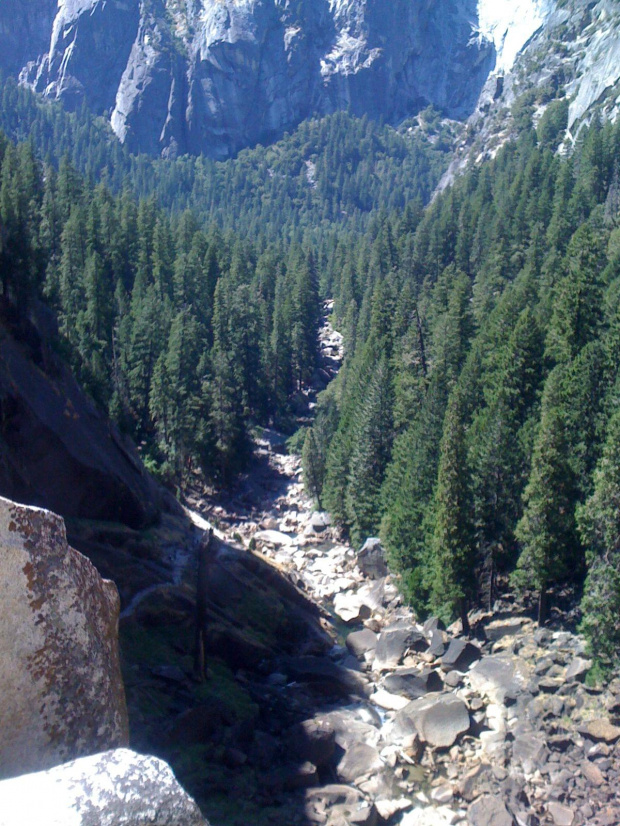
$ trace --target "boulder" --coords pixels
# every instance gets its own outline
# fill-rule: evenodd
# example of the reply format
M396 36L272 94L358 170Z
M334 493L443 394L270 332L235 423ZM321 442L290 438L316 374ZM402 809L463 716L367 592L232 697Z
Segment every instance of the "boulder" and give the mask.
M318 512L314 512L310 520L310 525L315 533L324 533L331 524L331 518L328 513Z
M309 684L322 694L347 696L351 694L363 695L365 683L358 674L348 669L343 668L323 657L304 656L300 657L291 657L286 660L286 669L289 675L295 680Z
M44 826L142 826L147 823L152 826L208 826L198 807L177 782L169 766L155 757L140 755L126 749L117 749L73 761L46 771L27 775L0 782L0 820L3 826L24 826L28 824Z
M374 632L369 629L363 629L363 630L350 633L346 639L346 645L348 650L356 657L361 658L368 652L372 652L376 650L378 636Z
M336 772L340 781L347 783L352 783L359 779L377 772L381 770L384 766L377 749L364 743L356 743L347 749L336 767Z
M336 784L332 784L318 788L307 790L305 794L305 813L309 823L326 823L329 819L346 816L344 812L355 813L358 819L353 822L358 826L362 823L372 826L377 822L377 814L373 805L362 792L351 786Z
M489 795L484 795L470 805L468 812L468 822L469 826L513 826L514 821L500 797Z
M494 620L484 625L484 633L487 640L491 642L497 642L505 637L513 636L521 632L525 621L522 617L512 617L506 619Z
M580 657L576 657L569 665L566 671L565 676L566 682L584 682L586 676L592 665L592 661L584 659Z
M385 553L380 540L377 538L368 538L361 549L357 556L357 565L363 574L371 579L380 579L388 575L388 570L385 558Z
M475 662L481 658L481 650L474 644L462 639L453 639L450 643L448 649L441 659L441 667L446 672L454 670L465 672Z
M339 748L346 752L356 744L362 743L378 748L380 738L379 726L381 721L378 715L374 714L367 708L336 709L320 717L326 721L334 728L336 743Z
M544 740L534 734L523 734L516 737L513 744L513 760L521 764L525 772L530 774L545 764L548 752Z
M449 748L454 744L459 735L469 730L470 726L470 718L466 704L459 698L451 694L428 696L414 701L397 713L394 723L394 729L397 736L406 736L417 732L421 740L434 747Z
M430 808L417 809L405 814L400 822L400 826L450 826L453 822L453 813L446 806L436 809Z
M378 689L369 699L374 704L386 710L396 711L400 710L408 705L409 700L405 697L401 695L391 693L383 689Z
M308 761L319 768L329 763L334 753L335 747L335 731L332 725L327 721L319 718L304 721L289 730L287 738L287 753L301 761Z
M0 777L10 777L27 772L43 770L75 758L124 745L128 742L128 723L118 646L119 596L114 584L101 578L91 562L67 544L64 520L53 513L0 499L0 592L2 596L2 617L0 623L0 694L2 705L2 724L0 728Z
M552 819L555 826L570 826L574 823L575 815L573 810L567 806L563 805L556 801L553 801L548 804L547 810Z
M263 530L255 533L253 538L256 542L266 544L275 547L290 546L293 541L290 535L276 530Z
M482 658L470 671L469 676L472 688L480 694L487 697L493 703L504 704L508 701L514 701L523 689L523 683L527 681L519 678L515 662L509 658L499 655Z
M610 723L609 720L599 719L595 719L578 728L579 733L593 740L608 743L614 743L620 739L620 728Z
M384 629L378 638L375 655L374 668L378 670L384 670L394 668L399 665L406 653L413 649L420 651L426 650L427 642L422 633L409 625L404 625Z
M427 636L429 643L427 653L435 657L442 657L446 650L446 643L444 639L444 633L438 629L432 629Z
M443 690L443 681L437 671L420 671L416 669L400 669L384 678L382 685L387 691L405 696L412 700L417 699L431 692L439 692Z
M337 593L334 599L334 611L345 623L352 623L371 618L371 609L363 603L360 597L356 594L349 592Z

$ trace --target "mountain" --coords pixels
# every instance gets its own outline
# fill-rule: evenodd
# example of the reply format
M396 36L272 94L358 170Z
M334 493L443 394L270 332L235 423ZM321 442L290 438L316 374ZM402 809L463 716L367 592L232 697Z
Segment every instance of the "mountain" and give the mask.
M527 0L513 3L513 20L501 16L501 3L484 0L480 4L481 34L494 41L499 56L495 70L490 75L460 140L455 147L455 157L442 182L442 188L453 181L456 173L464 169L469 161L495 157L499 148L519 131L520 114L538 124L554 101L563 100L566 107L566 132L558 139L562 154L570 154L583 127L590 124L594 115L615 122L620 111L620 6L612 0L555 2L546 0L533 4ZM520 18L529 22L519 24Z
M507 71L519 50L544 22L553 7L552 0L490 1L486 0L367 0L118 0L59 0L57 10L54 3L11 0L0 8L1 67L48 98L62 100L68 108L79 108L84 101L95 113L107 115L117 136L132 150L172 156L187 152L225 159L245 146L272 141L310 116L343 110L396 124L431 104L449 118L466 119L475 109L481 92L493 70Z

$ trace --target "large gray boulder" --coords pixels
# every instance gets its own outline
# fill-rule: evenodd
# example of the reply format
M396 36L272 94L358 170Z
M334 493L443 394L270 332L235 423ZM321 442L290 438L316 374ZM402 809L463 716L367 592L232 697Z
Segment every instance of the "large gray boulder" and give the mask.
M514 820L506 808L502 799L496 796L488 795L484 795L477 800L469 807L468 814L468 821L469 826L513 826Z
M71 759L127 744L128 721L119 660L118 639L119 597L114 583L102 579L92 564L82 555L68 546L63 519L50 512L17 504L0 497L0 777L11 777L25 772L46 769Z
M379 538L373 537L367 539L357 556L357 564L360 570L368 577L372 579L380 579L388 575L388 570L385 557L385 552Z
M411 702L403 709L397 713L394 722L394 732L397 737L404 737L411 734L417 733L421 740L435 747L448 748L454 744L459 735L469 730L470 726L470 719L467 706L461 699L451 694L431 695Z
M428 647L428 643L424 635L411 625L405 623L386 628L381 633L377 641L374 665L375 670L383 670L395 668L410 650L423 651Z
M386 677L383 681L382 685L387 691L407 697L412 700L418 699L429 693L442 691L444 686L442 679L438 672L433 670L421 671L417 669L400 669Z
M208 826L197 805L180 786L168 765L155 757L140 755L125 749L118 749L69 762L47 771L22 776L0 782L0 826Z
M503 704L515 700L525 687L529 675L523 662L507 655L498 655L481 658L470 670L469 675L472 688L480 694L487 697L493 703Z
M441 667L446 672L454 670L464 672L475 662L481 658L481 651L479 647L463 639L458 638L452 640L449 645L447 650L441 659Z

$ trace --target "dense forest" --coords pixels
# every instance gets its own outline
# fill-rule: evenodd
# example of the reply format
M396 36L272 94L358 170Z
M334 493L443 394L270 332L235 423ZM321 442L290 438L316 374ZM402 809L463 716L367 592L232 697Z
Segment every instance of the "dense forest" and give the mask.
M286 424L289 399L315 369L320 311L317 268L311 251L292 244L287 250L274 246L258 247L213 227L205 232L190 212L171 218L150 199L138 202L127 190L115 198L103 184L89 188L67 162L58 169L38 163L29 144L15 145L0 137L0 264L3 298L25 310L42 297L57 313L60 332L58 343L90 396L142 445L146 464L165 478L179 481L196 465L219 481L228 482L243 464L251 449L249 429L256 423Z
M593 122L569 159L555 153L566 124L567 102L555 102L533 129L531 105L516 107L519 136L501 150L494 161L471 169L448 191L437 197L422 216L395 214L341 250L341 277L330 285L336 300L336 320L345 336L347 358L341 374L322 397L312 436L306 436L304 459L311 491L358 545L368 535L380 532L406 595L422 615L432 611L449 620L495 602L499 577L537 603L541 620L553 609L549 599L562 585L583 590L583 624L601 664L618 663L620 600L618 576L620 547L620 177L620 126Z
M391 129L341 113L306 125L271 148L257 147L226 163L186 158L163 160L128 156L101 121L43 104L9 80L3 84L0 124L8 136L0 139L0 257L3 297L26 310L42 299L57 312L60 334L56 343L93 399L140 444L146 464L162 478L179 483L197 469L222 483L231 482L251 454L251 430L258 423L291 430L295 396L315 371L321 298L335 298L334 323L345 335L345 362L338 378L321 396L314 425L305 435L303 458L308 489L356 544L379 532L404 592L421 616L433 610L448 620L493 603L506 581L536 604L543 620L562 586L582 594L583 626L603 667L618 661L620 601L620 377L620 126L593 121L569 158L556 153L566 125L567 103L553 102L534 128L531 97L514 106L518 135L489 162L475 166L425 208L448 157L450 130L432 111L422 114L414 131Z
M294 243L306 234L316 243L326 243L343 228L363 231L375 210L402 210L409 202L427 203L446 165L458 125L443 120L430 107L415 119L416 130L406 123L397 130L365 118L354 118L345 112L306 121L293 134L268 147L259 146L243 151L233 161L217 162L205 158L185 156L175 159L158 159L145 155L132 155L119 143L105 119L93 117L86 108L69 114L60 105L43 102L28 89L0 76L0 128L15 142L31 142L39 157L56 166L65 158L93 185L102 180L116 195L128 186L137 198L154 198L162 208L178 213L191 209L200 222L272 242Z

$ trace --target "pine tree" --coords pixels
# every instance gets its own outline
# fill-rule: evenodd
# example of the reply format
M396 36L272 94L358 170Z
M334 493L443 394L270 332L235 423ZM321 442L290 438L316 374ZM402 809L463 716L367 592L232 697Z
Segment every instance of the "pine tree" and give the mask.
M583 618L581 629L588 638L596 660L606 669L620 665L620 412L616 412L609 422L604 450L594 474L594 491L585 504L578 509L577 516L580 535L585 548L589 570L584 589L582 604Z
M322 453L319 446L314 431L312 427L307 430L302 451L302 461L305 490L317 503L319 509L322 509L321 500L321 495L325 471L325 457Z
M463 406L459 391L457 389L450 399L444 424L434 505L435 524L432 543L433 576L431 586L430 604L437 613L449 620L457 616L461 617L464 633L469 633L468 609L474 593L474 574L475 558L472 525L472 508L468 475Z
M520 589L531 588L539 593L538 622L545 622L547 615L547 595L550 584L566 579L574 568L578 547L575 520L576 486L570 462L570 453L562 407L560 371L556 369L549 378L546 385L538 434L534 450L530 475L524 495L524 514L517 527L515 534L523 547L513 581Z
M352 541L357 544L369 536L378 532L381 512L381 489L390 457L392 442L391 407L391 377L386 358L382 359L375 367L362 398L362 402L356 416L353 432L353 448L350 459L345 505Z

